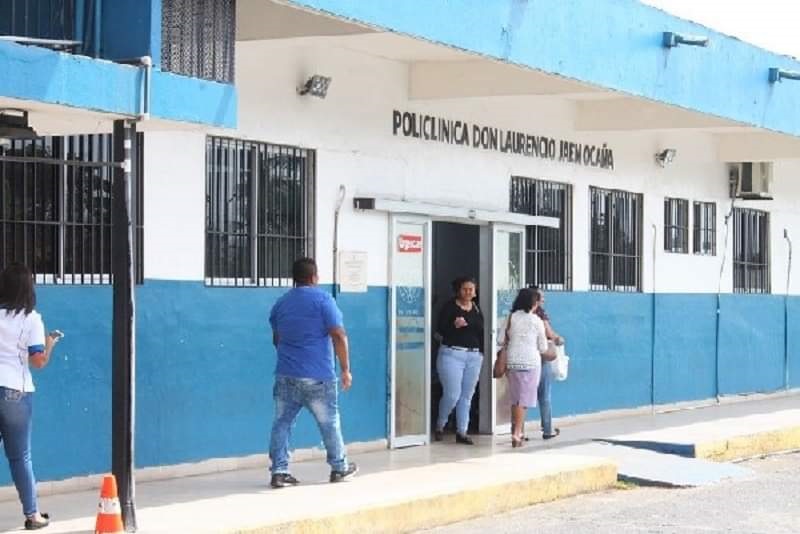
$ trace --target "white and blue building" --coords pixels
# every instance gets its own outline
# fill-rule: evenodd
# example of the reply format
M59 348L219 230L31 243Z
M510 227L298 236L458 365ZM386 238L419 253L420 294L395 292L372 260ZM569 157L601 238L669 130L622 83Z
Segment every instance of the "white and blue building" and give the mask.
M139 134L134 169L137 236L136 337L136 465L151 476L264 462L272 411L271 391L275 354L267 324L268 309L290 284L290 261L302 254L316 257L322 283L336 294L350 336L355 387L341 397L345 440L355 448L428 444L436 389L432 324L451 278L464 273L479 279L479 303L490 324L485 347L492 353L493 333L517 288L534 283L544 287L554 327L566 337L572 376L553 390L556 417L683 403L699 404L724 396L783 391L800 386L800 283L790 270L791 239L800 237L800 73L800 63L631 0L372 1L330 0L64 0L59 2L9 1L0 7L0 40L0 109L23 109L40 141L5 141L0 153L32 161L0 162L0 264L25 260L37 270L39 308L47 324L67 333L49 367L37 375L34 457L39 479L57 481L108 471L111 451L111 308L108 170L75 162L105 161L113 121L130 120ZM487 357L474 408L474 431L500 434L508 429L502 384L492 380ZM305 451L320 444L311 418L303 418L294 433L293 446ZM18 11L36 4L47 6L41 13Z

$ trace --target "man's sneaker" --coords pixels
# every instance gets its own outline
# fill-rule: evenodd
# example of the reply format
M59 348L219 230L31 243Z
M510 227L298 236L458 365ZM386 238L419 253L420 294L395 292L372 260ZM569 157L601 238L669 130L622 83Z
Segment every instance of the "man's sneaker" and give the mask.
M358 468L356 464L352 462L350 462L346 471L331 471L330 478L330 482L333 483L342 482L351 479L358 472Z
M276 488L280 488L298 485L299 481L289 473L280 473L278 474L273 474L271 478L271 487Z

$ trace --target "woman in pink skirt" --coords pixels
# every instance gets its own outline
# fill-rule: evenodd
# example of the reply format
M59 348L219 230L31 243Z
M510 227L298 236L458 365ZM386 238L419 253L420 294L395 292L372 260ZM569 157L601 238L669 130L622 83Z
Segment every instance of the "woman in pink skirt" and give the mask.
M512 447L521 446L524 433L524 425L527 407L537 407L537 392L541 371L541 353L548 349L544 323L534 312L542 299L541 292L526 288L520 290L513 304L507 323L508 327L501 330L501 343L507 343L507 373L508 387L511 404L512 436Z

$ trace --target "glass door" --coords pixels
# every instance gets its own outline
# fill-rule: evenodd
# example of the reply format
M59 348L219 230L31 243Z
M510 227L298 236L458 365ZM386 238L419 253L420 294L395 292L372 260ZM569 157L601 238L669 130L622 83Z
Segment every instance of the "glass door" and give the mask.
M429 443L430 415L430 307L430 263L431 223L428 219L400 215L392 217L390 233L390 281L391 391L390 444L392 448Z
M524 259L525 227L494 224L492 228L492 330L492 358L496 354L498 337L519 289L523 287L525 270ZM494 434L510 433L510 408L506 379L493 380L494 417Z

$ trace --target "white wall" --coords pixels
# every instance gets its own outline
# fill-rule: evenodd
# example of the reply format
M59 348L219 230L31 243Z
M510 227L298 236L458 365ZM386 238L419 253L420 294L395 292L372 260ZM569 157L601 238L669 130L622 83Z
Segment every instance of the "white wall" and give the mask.
M500 210L507 210L511 174L574 184L573 254L574 290L589 289L589 185L644 193L643 289L653 290L653 224L655 228L655 290L661 292L714 292L718 287L724 240L724 217L730 206L725 165L718 161L713 136L692 131L579 133L572 130L575 104L557 97L506 97L408 102L408 68L405 63L374 57L336 46L337 40L294 39L282 41L237 42L237 84L239 91L239 130L212 133L317 149L317 256L323 282L331 282L334 202L340 183L348 189L340 224L340 249L369 251L369 284L386 285L388 276L387 255L388 217L384 214L356 213L351 206L353 196L373 195ZM201 280L203 275L204 134L172 132L146 135L146 277ZM596 145L607 143L614 151L615 171L602 170L391 135L393 108ZM717 202L718 254L713 257L663 252L663 200L665 196ZM800 244L800 213L792 201L800 196L800 189L792 180L800 170L800 161L776 163L775 202L738 203L772 211L773 292L784 291L786 252L781 232L785 226ZM295 88L314 72L334 78L326 99L297 96ZM674 163L663 170L654 163L653 154L667 147L678 149ZM731 292L731 231L721 289ZM792 292L800 292L799 282L792 284Z

